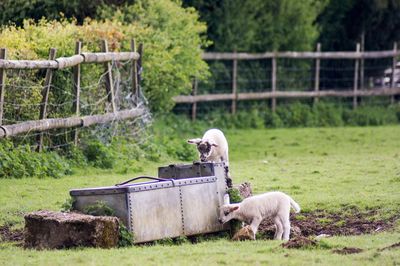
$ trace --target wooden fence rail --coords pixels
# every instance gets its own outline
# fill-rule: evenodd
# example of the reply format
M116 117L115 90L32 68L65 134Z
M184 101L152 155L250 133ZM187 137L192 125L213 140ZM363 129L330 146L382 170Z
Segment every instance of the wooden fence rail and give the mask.
M10 137L30 132L43 132L51 129L70 128L75 128L74 137L74 143L77 144L78 140L78 132L77 127L87 127L95 124L99 124L135 118L143 114L144 109L139 107L128 110L117 111L114 95L113 83L110 62L115 61L133 61L133 69L131 74L132 80L132 91L133 95L139 95L139 83L140 79L143 48L143 44L139 44L139 52L136 51L135 42L131 40L131 52L108 52L108 47L107 42L103 39L101 46L103 52L97 53L81 52L82 42L76 42L75 55L68 57L64 57L56 58L56 49L50 48L49 60L7 60L5 47L0 49L0 138ZM46 76L44 86L42 90L42 100L40 106L39 120L26 121L10 125L3 125L4 96L6 92L5 80L6 78L6 72L11 69L46 69ZM111 111L105 114L86 116L81 117L80 115L81 71L80 65L86 63L100 63L104 64L106 81L105 81L107 97ZM73 67L73 94L75 98L73 102L73 111L74 117L47 119L47 109L51 87L53 72L62 69L68 68ZM43 146L43 134L38 134L38 150L40 151Z
M233 62L232 67L232 93L198 95L198 80L195 78L192 95L181 95L173 98L176 103L187 103L192 104L192 119L196 120L197 108L197 102L226 101L232 101L231 113L235 113L236 109L237 101L244 100L254 100L271 99L271 111L275 111L277 103L276 98L313 98L315 104L322 97L346 97L353 98L353 108L356 108L358 104L358 97L383 96L391 96L391 101L394 102L394 96L400 94L400 88L395 85L395 71L398 57L400 56L400 51L396 49L398 44L394 43L393 50L383 51L360 51L360 46L358 43L355 52L321 52L321 45L317 44L316 52L281 52L251 53L204 53L202 58L209 61L216 60L230 60ZM308 91L279 91L277 84L277 61L282 58L291 59L311 59L315 60L315 65L313 76L313 87ZM271 87L261 92L238 92L237 83L238 69L237 65L239 60L259 60L262 59L271 59ZM336 89L324 90L320 90L320 81L321 61L326 59L343 60L354 60L354 69L353 86L351 90ZM363 87L365 83L359 79L364 78L364 59L380 59L382 58L392 58L392 70L391 83L388 88L370 88L366 91ZM214 89L218 92L218 87Z

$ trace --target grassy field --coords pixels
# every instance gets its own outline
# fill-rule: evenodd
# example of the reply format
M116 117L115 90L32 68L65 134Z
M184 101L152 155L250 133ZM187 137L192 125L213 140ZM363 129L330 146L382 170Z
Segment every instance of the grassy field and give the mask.
M400 213L400 126L388 126L385 127L284 129L262 130L232 130L226 132L230 147L231 170L235 183L250 181L255 193L273 190L280 190L288 193L299 203L305 212L317 210L341 213L355 208L361 211L376 210L376 219L386 219ZM0 265L65 265L70 264L99 265L120 264L118 265L203 264L214 265L219 264L244 265L271 264L294 265L335 265L339 263L346 265L400 265L400 248L379 250L400 241L400 225L398 221L393 230L374 234L358 236L337 236L323 239L321 244L315 248L295 250L282 248L279 241L261 240L250 242L232 242L226 239L209 240L197 244L138 246L129 248L105 250L87 248L55 251L40 251L25 250L10 243L0 243ZM75 175L57 179L40 179L0 180L0 225L11 225L15 228L23 227L23 213L40 209L58 210L68 196L68 190L73 188L111 185L131 177L137 174L122 175L91 169L77 171ZM143 163L144 169L140 174L156 175L157 165L170 164L170 160L157 163ZM334 254L331 250L345 247L357 247L363 249L361 253L349 255Z

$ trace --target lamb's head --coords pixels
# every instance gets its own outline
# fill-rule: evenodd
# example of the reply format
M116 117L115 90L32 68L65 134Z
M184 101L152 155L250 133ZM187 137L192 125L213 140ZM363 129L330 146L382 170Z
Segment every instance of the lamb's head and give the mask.
M220 207L220 209L219 222L223 224L231 220L232 219L236 218L235 212L239 209L239 206L236 204L227 204Z
M199 152L200 158L200 159L202 162L206 162L207 160L207 158L209 158L212 152L212 147L218 147L218 143L217 145L214 141L205 139L205 140L198 138L194 139L189 139L187 143L197 145L197 148Z

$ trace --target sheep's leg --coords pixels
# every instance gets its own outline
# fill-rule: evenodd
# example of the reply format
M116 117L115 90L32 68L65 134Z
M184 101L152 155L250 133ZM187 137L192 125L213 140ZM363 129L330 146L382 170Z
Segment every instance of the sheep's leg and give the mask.
M275 222L276 229L274 237L275 240L281 240L282 238L283 230L283 226L279 218L280 217L275 217L274 220L274 224Z
M250 225L251 230L252 229L254 235L254 239L255 241L256 234L259 226L262 220L262 218L260 217L254 217Z
M285 214L280 217L280 220L283 226L283 240L285 240L285 241L289 240L290 235L290 231L291 227L289 217L289 213Z
M228 188L232 188L232 180L229 170L229 166L225 163L224 167L225 171L226 183Z

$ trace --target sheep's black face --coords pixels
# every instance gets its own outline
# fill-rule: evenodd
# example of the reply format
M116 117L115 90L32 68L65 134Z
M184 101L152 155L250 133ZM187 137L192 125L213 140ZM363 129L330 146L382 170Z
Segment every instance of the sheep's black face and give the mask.
M200 154L200 160L203 162L205 162L209 156L211 152L211 145L207 142L200 142L197 147Z

